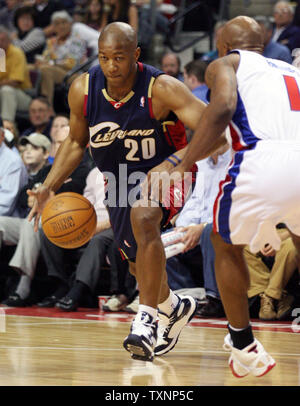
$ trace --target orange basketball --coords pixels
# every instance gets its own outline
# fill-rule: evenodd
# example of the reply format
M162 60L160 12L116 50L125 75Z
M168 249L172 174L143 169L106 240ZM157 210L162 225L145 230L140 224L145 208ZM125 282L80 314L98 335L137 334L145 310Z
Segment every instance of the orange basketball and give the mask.
M42 213L42 227L45 234L51 242L60 247L70 249L80 247L89 241L94 234L96 226L97 220L95 209L88 199L79 194L71 192L66 192L54 196L46 205Z

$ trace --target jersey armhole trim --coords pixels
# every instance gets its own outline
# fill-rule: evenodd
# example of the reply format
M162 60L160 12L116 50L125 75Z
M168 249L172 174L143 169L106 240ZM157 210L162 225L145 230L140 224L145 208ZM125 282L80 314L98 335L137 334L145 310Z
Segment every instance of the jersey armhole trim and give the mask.
M86 74L85 83L84 100L84 116L87 117L87 108L88 98L89 82L89 75L88 73Z
M155 77L151 77L148 88L148 101L150 117L153 119L155 118L153 113L152 102L152 89L155 79Z

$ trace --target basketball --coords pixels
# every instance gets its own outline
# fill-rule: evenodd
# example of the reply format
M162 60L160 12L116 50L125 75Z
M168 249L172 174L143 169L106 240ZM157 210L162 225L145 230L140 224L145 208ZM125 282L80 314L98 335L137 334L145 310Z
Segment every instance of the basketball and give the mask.
M97 220L95 209L88 199L79 194L71 192L66 192L54 196L46 205L42 213L42 227L46 236L51 242L60 247L70 249L77 248L88 242L94 234L96 226Z

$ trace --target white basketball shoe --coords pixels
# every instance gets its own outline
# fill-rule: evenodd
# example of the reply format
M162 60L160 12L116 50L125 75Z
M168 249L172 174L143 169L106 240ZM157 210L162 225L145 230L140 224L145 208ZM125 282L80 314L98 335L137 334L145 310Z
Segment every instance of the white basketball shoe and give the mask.
M132 323L131 328L130 334L125 338L123 345L126 350L130 352L132 358L135 359L147 361L153 361L154 355L154 349L156 344L157 336L157 324L151 315L146 312L139 312L136 316Z
M264 375L270 371L276 364L274 360L265 350L261 343L256 339L254 339L254 342L249 345L241 350L234 347L229 333L224 339L224 343L223 348L227 351L231 351L231 354L229 358L229 365L234 376L241 378L246 376L251 373L253 376L260 377Z
M197 306L196 300L190 296L185 296L179 297L178 295L179 300L177 305L172 314L169 316L159 311L158 314L159 318L158 327L158 334L157 343L155 349L155 355L162 355L168 352L173 349L177 342L180 334L185 325L190 321L195 313Z

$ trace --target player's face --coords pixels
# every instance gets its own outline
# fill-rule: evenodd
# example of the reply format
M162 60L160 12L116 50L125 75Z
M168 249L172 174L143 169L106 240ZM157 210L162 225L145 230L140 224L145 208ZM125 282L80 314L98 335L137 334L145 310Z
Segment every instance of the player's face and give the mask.
M112 40L113 41L104 41L99 43L99 62L104 75L109 85L121 87L125 85L127 80L136 72L136 63L138 59L139 55L139 48L133 49L122 44L118 44L116 41Z

